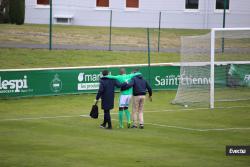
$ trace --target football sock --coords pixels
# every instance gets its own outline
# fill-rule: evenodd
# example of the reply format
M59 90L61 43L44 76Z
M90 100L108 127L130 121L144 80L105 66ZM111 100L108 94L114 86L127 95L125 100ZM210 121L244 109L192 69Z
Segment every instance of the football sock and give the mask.
M119 127L122 128L123 128L123 111L119 111Z
M126 115L128 125L129 124L131 124L131 115L128 109L126 110L124 110Z

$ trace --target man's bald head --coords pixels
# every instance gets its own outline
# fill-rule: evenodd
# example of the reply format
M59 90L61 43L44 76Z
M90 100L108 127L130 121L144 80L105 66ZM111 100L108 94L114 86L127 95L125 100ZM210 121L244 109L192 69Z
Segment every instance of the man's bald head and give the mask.
M126 72L125 68L120 68L120 75L126 74Z

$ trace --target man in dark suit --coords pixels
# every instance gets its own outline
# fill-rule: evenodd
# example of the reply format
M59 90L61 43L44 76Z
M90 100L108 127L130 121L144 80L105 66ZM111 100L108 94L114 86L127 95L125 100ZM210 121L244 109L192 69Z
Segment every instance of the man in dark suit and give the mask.
M96 100L98 101L101 97L101 104L102 108L104 111L104 122L99 126L102 128L111 129L112 129L112 125L111 121L110 110L114 108L114 97L115 87L117 87L119 88L125 85L126 85L126 83L122 84L118 81L115 79L110 79L105 77L101 77L103 78L100 78L100 83L98 92L96 96ZM107 70L103 70L102 73L103 76L107 76L109 73L109 71ZM106 128L106 124L108 124L108 127Z

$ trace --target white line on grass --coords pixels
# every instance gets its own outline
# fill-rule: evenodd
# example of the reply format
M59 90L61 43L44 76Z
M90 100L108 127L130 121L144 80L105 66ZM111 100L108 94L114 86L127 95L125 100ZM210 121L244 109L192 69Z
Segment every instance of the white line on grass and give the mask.
M145 123L145 125L149 125L161 127L173 128L178 129L192 131L197 131L201 132L210 131L221 131L238 130L250 130L250 127L240 128L222 128L206 129L202 129L192 128L177 126L163 124L153 123ZM82 117L86 118L90 118L90 116L88 115L75 115L73 116L63 116L45 117L37 117L23 118L5 119L0 120L1 122L6 121L16 121L29 120L33 120L50 119L65 118ZM119 121L116 119L111 119L114 121ZM113 113L114 115L118 113ZM102 115L104 114L100 114L100 116Z
M222 131L239 130L250 130L250 127L236 128L215 128L205 129L191 128L178 126L170 125L155 123L145 123L145 125L149 125L161 127L173 128L178 129L192 131L206 132L207 131ZM0 119L0 122L9 121L13 121L32 120L49 119L66 118L81 117L90 118L90 116L88 115L70 115L66 116L61 116L43 117L38 117L20 118L14 118L4 119ZM148 111L145 112L149 113L157 112L176 111L188 111L203 110L207 110L210 108L196 108L192 109L170 109L166 110ZM233 106L229 107L218 107L214 109L223 109L242 108L250 108L250 106ZM112 115L117 115L117 113L112 113ZM117 119L113 119L111 120L118 121ZM104 114L98 114L101 116Z
M170 109L160 110L156 110L144 111L145 113L149 113L164 112L169 112L184 111L189 111L204 110L212 110L209 108L205 108L205 107L203 108L192 108L176 109ZM232 106L230 107L216 107L213 109L227 109L242 108L250 108L250 106ZM113 113L111 114L115 114L117 113Z
M145 125L149 125L161 127L172 128L184 130L193 131L205 132L208 131L223 131L238 130L250 130L250 127L236 128L218 128L204 129L192 128L177 126L163 124L155 123L144 123ZM111 119L114 121L119 121L116 119ZM124 122L126 122L125 120Z
M167 125L155 123L145 123L147 126L147 124L150 125L161 127L173 128L178 129L192 131L203 131L200 129L190 128L177 126Z
M173 109L161 110L164 111L188 111L203 110L212 110L209 108L204 108L206 107L202 108L191 108L177 109ZM230 106L228 107L216 107L213 109L227 109L242 108L250 108L250 106ZM159 111L153 111L156 112L161 112ZM152 111L147 111L150 112L154 112Z
M146 124L156 126L163 127L172 128L185 130L194 131L204 132L209 131L223 131L238 130L250 130L250 127L236 128L219 128L203 129L191 128L176 126L168 125L153 123L144 123Z
M1 122L6 121L15 121L30 120L34 120L47 119L51 119L62 118L66 118L79 117L79 115L73 115L75 116L71 115L73 116L59 116L45 117L36 117L22 118L17 118L3 119L0 120Z

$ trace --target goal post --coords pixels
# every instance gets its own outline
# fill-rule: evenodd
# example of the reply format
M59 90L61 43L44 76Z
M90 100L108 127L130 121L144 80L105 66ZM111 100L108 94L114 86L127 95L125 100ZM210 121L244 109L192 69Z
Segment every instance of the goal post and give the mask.
M215 92L214 86L215 76L214 72L215 64L215 51L216 47L215 46L216 32L222 32L239 31L249 31L249 34L250 32L250 28L212 28L211 31L211 57L210 68L210 77L211 81L210 86L210 108L212 109L214 108L215 96L214 98ZM221 38L223 38L223 42L222 46L224 49L224 37ZM250 33L249 36L245 38L249 38L250 40ZM249 56L250 57L250 53ZM250 60L250 58L248 59Z
M215 58L214 60L215 52L215 29L212 29L211 32L211 54L210 59L211 57L210 66L210 108L213 109L214 107L214 62Z
M181 53L179 85L177 91L175 99L173 101L174 104L189 105L204 105L209 106L212 110L215 106L215 102L222 102L244 100L250 100L250 28L213 28L209 34L197 36L186 36L181 38Z

